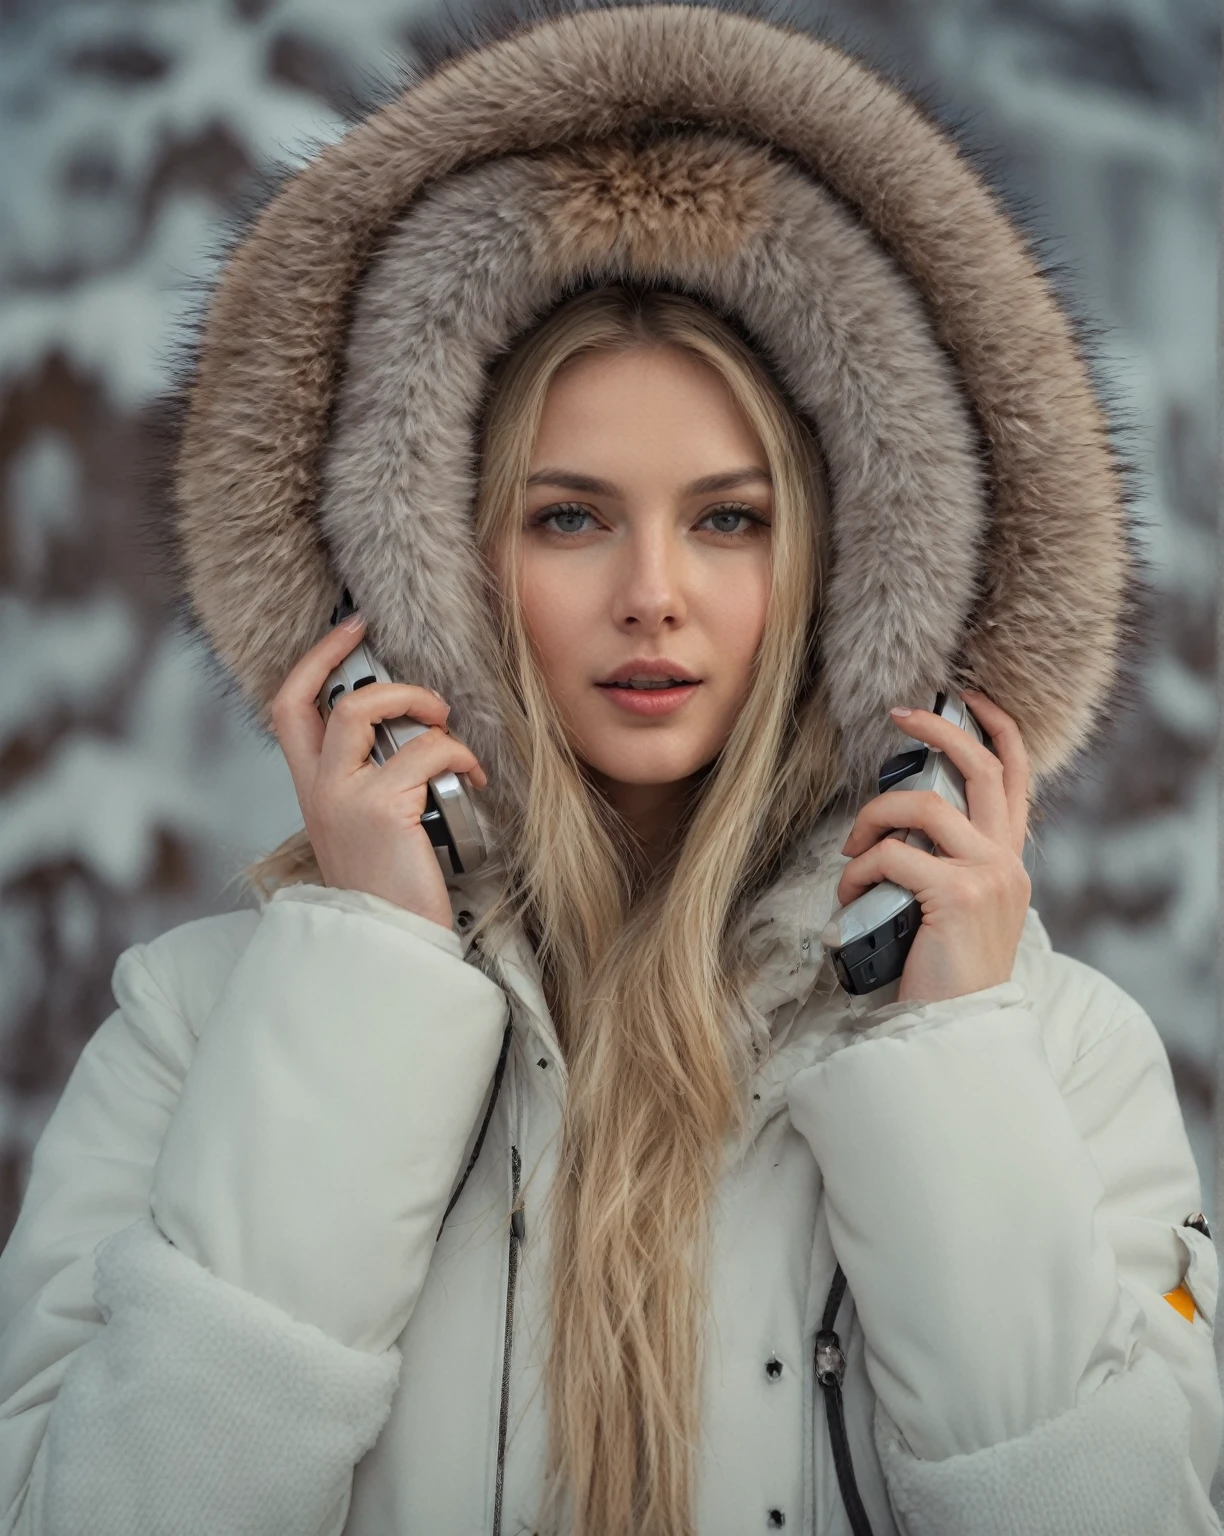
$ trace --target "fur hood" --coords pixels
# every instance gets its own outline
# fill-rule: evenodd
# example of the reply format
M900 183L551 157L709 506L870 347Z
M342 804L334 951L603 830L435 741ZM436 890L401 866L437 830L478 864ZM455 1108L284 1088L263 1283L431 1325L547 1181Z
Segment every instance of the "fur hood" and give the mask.
M831 487L830 563L820 649L850 795L872 793L879 759L902 744L886 710L960 683L980 687L1019 720L1042 798L1082 754L1107 703L1127 686L1143 581L1118 458L1076 325L1026 237L961 147L904 89L822 37L733 9L653 4L570 9L448 44L403 90L281 185L233 248L199 326L176 457L172 534L184 611L260 720L290 665L323 634L342 584L369 618L369 639L395 676L439 689L453 704L452 725L490 771L490 814L505 757L487 678L494 631L473 540L474 442L489 364L576 285L650 279L688 292L735 321L820 440Z

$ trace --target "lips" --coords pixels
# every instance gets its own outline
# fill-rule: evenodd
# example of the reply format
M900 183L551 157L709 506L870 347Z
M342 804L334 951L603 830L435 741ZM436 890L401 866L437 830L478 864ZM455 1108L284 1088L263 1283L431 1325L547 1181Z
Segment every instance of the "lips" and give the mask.
M612 684L599 685L610 703L621 710L647 719L669 715L686 704L701 685L699 681L691 681L672 686L649 688L637 688Z

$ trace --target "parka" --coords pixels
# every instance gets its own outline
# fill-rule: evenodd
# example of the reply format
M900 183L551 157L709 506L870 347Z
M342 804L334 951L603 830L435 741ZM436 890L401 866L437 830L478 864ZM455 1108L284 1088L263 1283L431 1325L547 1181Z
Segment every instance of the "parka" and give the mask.
M547 1198L566 1077L529 945L482 957L464 940L489 898L478 873L454 885L451 930L367 894L305 884L280 888L261 910L203 918L125 952L114 969L117 1009L89 1040L37 1147L22 1214L0 1261L0 1494L12 1536L239 1532L252 1536L531 1533L544 1480ZM1031 907L1012 979L968 996L920 1006L845 995L819 951L847 818L831 818L751 918L761 967L752 998L772 1025L753 1080L750 1134L729 1156L716 1194L702 1440L696 1474L698 1531L716 1536L771 1529L849 1536L815 1369L814 1339L837 1261L849 1280L836 1327L847 1359L842 1391L856 1484L876 1536L1031 1536L1038 1531L1147 1536L1219 1531L1207 1494L1222 1428L1212 1337L1218 1271L1211 1238L1184 1222L1201 1197L1162 1042L1143 1011L1100 973L1054 950Z
M187 614L257 720L347 584L392 675L438 688L491 779L478 807L493 848L524 784L502 740L488 679L493 632L470 525L475 441L489 364L575 286L632 279L689 291L741 327L815 433L828 469L830 561L819 642L843 771L839 792L742 914L757 1032L747 1131L727 1138L714 1199L694 1488L700 1536L784 1529L820 1536L876 1536L1194 1536L1223 1529L1208 1497L1224 1426L1213 1347L1218 1265L1165 1048L1144 1009L1100 972L1056 950L1031 907L1009 981L938 1003L842 992L820 942L846 859L837 851L897 736L886 707L972 681L1019 721L1039 792L1073 764L1123 675L1139 562L1106 417L1071 321L1017 227L955 143L898 87L818 36L731 10L652 5L577 10L464 41L284 184L234 249L211 300L190 370L170 525ZM528 937L479 927L497 893L496 862L451 880L449 929L368 893L302 882L124 951L112 973L116 1008L89 1039L37 1145L19 1219L0 1260L0 1530L13 1536L390 1536L534 1534L546 1486L549 1205L567 1070ZM863 1516L851 1518L837 1469L815 1347L838 1268L845 1432Z

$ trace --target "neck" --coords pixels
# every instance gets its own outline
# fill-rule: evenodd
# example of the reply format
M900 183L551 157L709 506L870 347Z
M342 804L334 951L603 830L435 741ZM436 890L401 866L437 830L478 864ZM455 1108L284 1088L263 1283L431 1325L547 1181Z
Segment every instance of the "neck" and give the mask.
M589 769L590 777L612 807L623 819L631 831L640 869L648 875L654 872L674 847L692 791L701 775L664 784L634 784L614 780L594 769Z

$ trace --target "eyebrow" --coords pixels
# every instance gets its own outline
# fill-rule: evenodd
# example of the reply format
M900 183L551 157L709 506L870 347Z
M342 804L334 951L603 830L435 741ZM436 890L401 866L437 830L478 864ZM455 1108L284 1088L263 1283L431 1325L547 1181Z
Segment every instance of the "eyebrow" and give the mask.
M547 485L576 492L613 498L623 497L623 489L610 482L557 467L546 467L531 475L526 482L526 486ZM768 472L753 465L700 478L683 488L683 496L693 496L729 490L752 482L772 484L772 478Z

